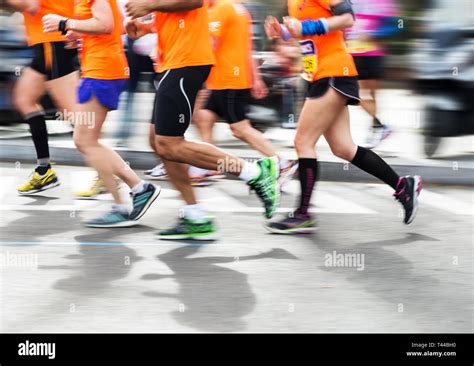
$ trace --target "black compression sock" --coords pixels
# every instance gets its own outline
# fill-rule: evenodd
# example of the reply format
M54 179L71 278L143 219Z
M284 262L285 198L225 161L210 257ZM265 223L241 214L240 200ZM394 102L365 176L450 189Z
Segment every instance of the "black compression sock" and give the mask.
M48 132L46 127L45 118L43 114L36 113L25 117L25 122L29 124L33 142L36 150L38 160L41 159L49 158Z
M358 146L355 156L351 162L354 165L368 173L378 178L390 186L395 190L398 182L399 176L386 162L371 150Z
M299 161L299 177L301 189L300 203L297 212L304 215L307 215L314 186L318 178L318 164L317 159L305 158L300 158Z

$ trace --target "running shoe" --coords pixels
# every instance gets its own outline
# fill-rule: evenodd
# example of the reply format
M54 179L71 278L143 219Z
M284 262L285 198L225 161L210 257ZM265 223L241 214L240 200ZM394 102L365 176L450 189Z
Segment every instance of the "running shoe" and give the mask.
M265 215L267 218L271 218L279 204L280 190L278 179L279 172L278 171L276 162L274 158L266 158L256 161L260 169L260 175L247 183L251 190L255 191L258 196L264 205L265 211Z
M208 170L207 172L206 170L205 178L214 179L222 179L226 178L226 175L223 173L217 170Z
M73 195L78 199L94 199L98 197L100 194L108 193L102 181L96 176L92 182L91 186L87 189L83 191L79 191L73 192Z
M44 175L40 175L36 170L32 172L26 182L25 182L17 188L18 194L23 195L27 195L36 193L59 186L60 182L54 170L50 166Z
M144 172L145 176L150 179L153 180L166 180L169 178L165 167L163 163L157 165L153 168Z
M291 180L294 176L298 170L299 165L297 160L294 160L289 162L289 164L285 167L280 167L280 171L279 182L280 186L282 186Z
M216 231L215 226L212 220L208 218L197 221L188 219L183 217L179 219L177 224L171 228L160 232L158 234L159 239L166 240L181 240L185 239L192 240L200 240L207 241L216 240Z
M204 187L212 185L212 181L209 179L205 177L190 177L192 187Z
M297 212L290 213L283 219L279 221L265 223L265 228L269 231L273 233L280 234L309 234L314 233L317 229L315 221L309 214L304 215Z
M129 215L125 215L118 211L112 209L112 210L97 218L89 220L85 222L85 226L93 228L104 228L125 227L129 227L133 226L137 224L137 222L130 219Z
M394 196L396 200L400 201L403 207L405 212L404 219L404 224L410 224L414 219L416 215L418 207L418 197L422 189L422 178L419 176L405 176L399 178Z
M392 129L387 125L382 125L378 126L372 127L372 135L371 139L367 142L367 147L371 149L376 148L381 142L389 137L392 132Z
M135 194L131 194L133 201L133 209L129 216L130 220L139 220L146 212L151 205L156 199L159 195L161 191L161 187L159 186L156 187L152 184L146 182L145 188L142 193Z

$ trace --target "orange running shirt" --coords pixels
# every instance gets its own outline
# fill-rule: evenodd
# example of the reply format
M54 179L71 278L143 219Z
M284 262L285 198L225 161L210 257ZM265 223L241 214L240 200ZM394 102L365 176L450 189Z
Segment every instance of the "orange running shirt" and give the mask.
M357 76L357 72L352 57L348 52L345 45L343 31L332 31L324 36L306 36L300 39L300 43L304 67L303 78L309 81L314 81L322 78L344 76ZM329 7L330 0L288 0L288 9L289 15L301 21L306 20L316 20L322 18L329 18L333 16Z
M210 65L214 64L214 56L212 50L208 21L208 10L207 1L204 1L204 5L200 8L186 12L174 13L169 13L155 12L155 19L156 31L158 35L158 48L160 52L157 59L157 72L162 72L170 69L174 69L191 66L195 66Z
M39 0L39 11L33 16L26 12L23 12L25 28L28 45L32 46L36 44L51 42L59 42L64 40L60 32L48 33L43 33L42 17L48 14L55 14L63 16L67 18L73 18L74 12L74 0Z
M121 35L123 34L123 16L117 5L116 0L107 0L111 7L114 19L114 29L111 34L101 35L89 35L81 34L82 41L81 60L81 77L105 80L123 79L129 77L129 70L128 65L124 51ZM92 18L92 6L95 0L77 0L75 11L76 19L83 20Z
M217 0L215 5L209 10L210 30L215 39L215 45L214 49L216 60L215 64L206 83L207 87L212 90L233 89L249 89L252 85L252 70L250 61L252 49L251 17L246 8L237 1L233 0Z

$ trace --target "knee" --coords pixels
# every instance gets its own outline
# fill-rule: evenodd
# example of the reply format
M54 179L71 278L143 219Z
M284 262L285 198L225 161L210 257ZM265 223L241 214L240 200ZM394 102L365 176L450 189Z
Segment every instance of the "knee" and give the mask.
M309 149L313 150L315 146L316 145L309 141L307 137L306 137L301 134L297 134L295 137L294 142L295 149L298 155L299 155L306 153Z
M33 106L36 104L28 97L23 94L16 92L15 92L13 96L13 104L16 110L20 112L21 114L25 114L25 112Z
M232 133L234 137L241 140L245 140L247 133L246 128L244 128L237 126L234 124L230 124L230 126Z
M73 138L75 146L80 153L85 154L90 146L91 146L90 141L86 138L78 134L74 134Z
M178 154L179 147L179 143L178 145L175 141L171 141L166 138L158 136L155 139L155 149L158 155L163 159L173 161L178 160L179 152Z
M350 146L330 146L332 153L336 156L342 159L347 161L351 161L354 158L356 147L352 145Z

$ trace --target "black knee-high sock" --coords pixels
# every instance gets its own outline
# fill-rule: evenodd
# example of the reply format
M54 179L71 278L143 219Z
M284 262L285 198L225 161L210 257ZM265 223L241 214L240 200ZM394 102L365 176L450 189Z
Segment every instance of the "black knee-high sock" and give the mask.
M29 124L33 142L36 150L38 160L43 159L48 159L50 156L49 152L48 137L48 132L46 127L45 118L43 114L36 113L25 117L25 122Z
M308 211L312 194L313 189L316 182L318 178L318 164L316 159L306 158L300 158L299 161L299 178L301 187L301 191L300 202L297 212L304 215L308 214Z
M395 190L398 182L399 176L385 161L372 151L363 147L360 146L359 145L355 156L351 162L354 165L368 173L378 178L390 186Z

